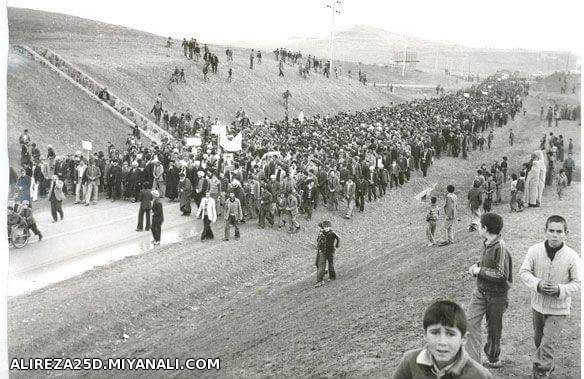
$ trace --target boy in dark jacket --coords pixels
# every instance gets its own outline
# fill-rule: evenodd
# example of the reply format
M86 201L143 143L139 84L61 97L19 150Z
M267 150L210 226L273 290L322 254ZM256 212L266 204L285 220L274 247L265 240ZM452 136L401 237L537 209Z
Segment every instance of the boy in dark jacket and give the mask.
M331 222L327 220L319 224L322 229L318 237L317 242L318 251L317 262L318 271L317 276L317 281L314 287L318 287L322 285L325 272L325 268L328 261L329 280L336 280L336 274L334 268L334 258L335 248L338 248L340 240L334 231L331 230Z
M487 370L469 356L465 349L467 320L464 312L458 304L445 300L439 300L429 306L424 315L423 324L426 343L424 348L406 351L393 375L393 379L434 378L466 378L471 379L494 378Z
M500 215L493 213L486 213L481 216L479 234L484 240L484 248L480 262L473 265L469 268L469 273L477 279L477 286L473 293L472 298L467 310L469 326L469 334L467 346L469 355L478 362L481 362L481 349L485 352L488 361L484 364L496 368L503 366L500 360L500 342L503 323L502 319L508 305L508 290L512 281L512 266L511 257L501 237L501 231L503 227L503 221ZM487 342L483 348L481 338L481 322L486 315L487 325Z
M160 194L156 189L151 192L153 198L152 205L152 221L151 230L153 237L153 245L160 245L161 233L161 226L164 220L163 209L162 205L159 200Z

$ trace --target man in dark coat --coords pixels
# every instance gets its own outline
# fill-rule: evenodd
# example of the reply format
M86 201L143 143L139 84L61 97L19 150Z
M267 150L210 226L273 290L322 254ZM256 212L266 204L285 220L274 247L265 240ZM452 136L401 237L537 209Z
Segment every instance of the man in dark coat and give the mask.
M122 193L121 187L122 185L122 169L117 160L112 160L112 166L109 173L108 182L109 187L110 185L112 202L121 197Z
M152 227L151 231L153 236L153 245L160 245L161 233L161 227L164 220L163 209L162 205L159 199L160 195L157 190L151 190L151 197L153 198L152 205Z
M325 268L328 261L329 280L336 280L336 274L334 268L334 259L335 249L339 247L340 240L334 231L331 230L331 222L327 220L322 222L320 225L322 229L318 237L317 242L318 253L317 258L317 268L318 266L317 281L314 287L318 287L322 285L325 272Z
M130 170L128 174L126 185L126 190L125 190L127 198L132 198L132 202L137 201L137 196L138 198L141 183L139 182L139 178L140 172L138 167L138 163L136 161L132 162Z
M143 188L140 192L138 197L138 201L140 201L139 215L138 219L138 223L136 231L143 231L143 220L146 215L146 231L150 230L151 224L151 216L150 218L152 196L150 188L148 183L143 183Z
M258 228L265 228L265 223L266 217L271 226L275 225L274 224L274 220L272 211L273 197L270 191L266 189L263 185L260 190L260 198L259 217Z
M180 211L182 212L182 216L189 216L191 213L191 198L192 186L191 182L184 173L181 173L179 177L178 190L179 203Z

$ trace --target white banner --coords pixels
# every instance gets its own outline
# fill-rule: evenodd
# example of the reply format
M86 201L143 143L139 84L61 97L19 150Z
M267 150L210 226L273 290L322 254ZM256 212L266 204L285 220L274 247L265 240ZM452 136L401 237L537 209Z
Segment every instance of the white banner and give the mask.
M225 125L215 124L216 125L212 125L212 128L211 133L219 136L227 134L226 133L226 127Z
M219 142L220 146L225 150L230 152L241 151L242 149L242 134L241 132L231 139L225 134L219 136L220 141Z
M82 139L82 148L86 150L92 150L92 142L88 141L83 141Z
M194 146L198 147L201 146L202 142L201 138L195 137L188 137L190 138L186 138L186 145L189 146Z

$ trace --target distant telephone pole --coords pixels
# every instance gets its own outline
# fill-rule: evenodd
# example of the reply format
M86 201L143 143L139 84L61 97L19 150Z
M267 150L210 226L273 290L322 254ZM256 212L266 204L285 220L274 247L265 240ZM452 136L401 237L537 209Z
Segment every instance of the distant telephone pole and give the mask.
M566 65L565 69L566 73L568 72L569 62L570 57L570 53L568 51L566 54Z
M332 74L333 66L333 62L334 40L334 25L335 13L341 14L340 8L342 4L341 0L333 0L327 4L326 7L331 9L331 22L330 39L329 62L329 69Z

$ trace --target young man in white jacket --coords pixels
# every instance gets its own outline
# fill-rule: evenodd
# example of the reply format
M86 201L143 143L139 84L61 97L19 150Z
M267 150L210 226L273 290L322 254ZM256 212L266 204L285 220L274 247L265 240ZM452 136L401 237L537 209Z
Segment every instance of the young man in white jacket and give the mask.
M203 230L201 236L201 241L208 239L213 239L214 235L210 227L211 223L215 223L217 219L216 206L215 201L210 195L210 191L207 191L204 198L201 201L200 206L197 212L197 217L202 218L203 220Z
M533 314L534 337L536 349L533 365L533 378L539 378L548 377L554 367L554 347L559 341L560 333L570 313L571 303L571 297L577 295L580 289L580 259L578 254L564 243L568 230L566 221L562 216L554 215L548 218L546 222L545 233L546 240L530 247L520 269L520 277L523 282L531 291L531 303Z

